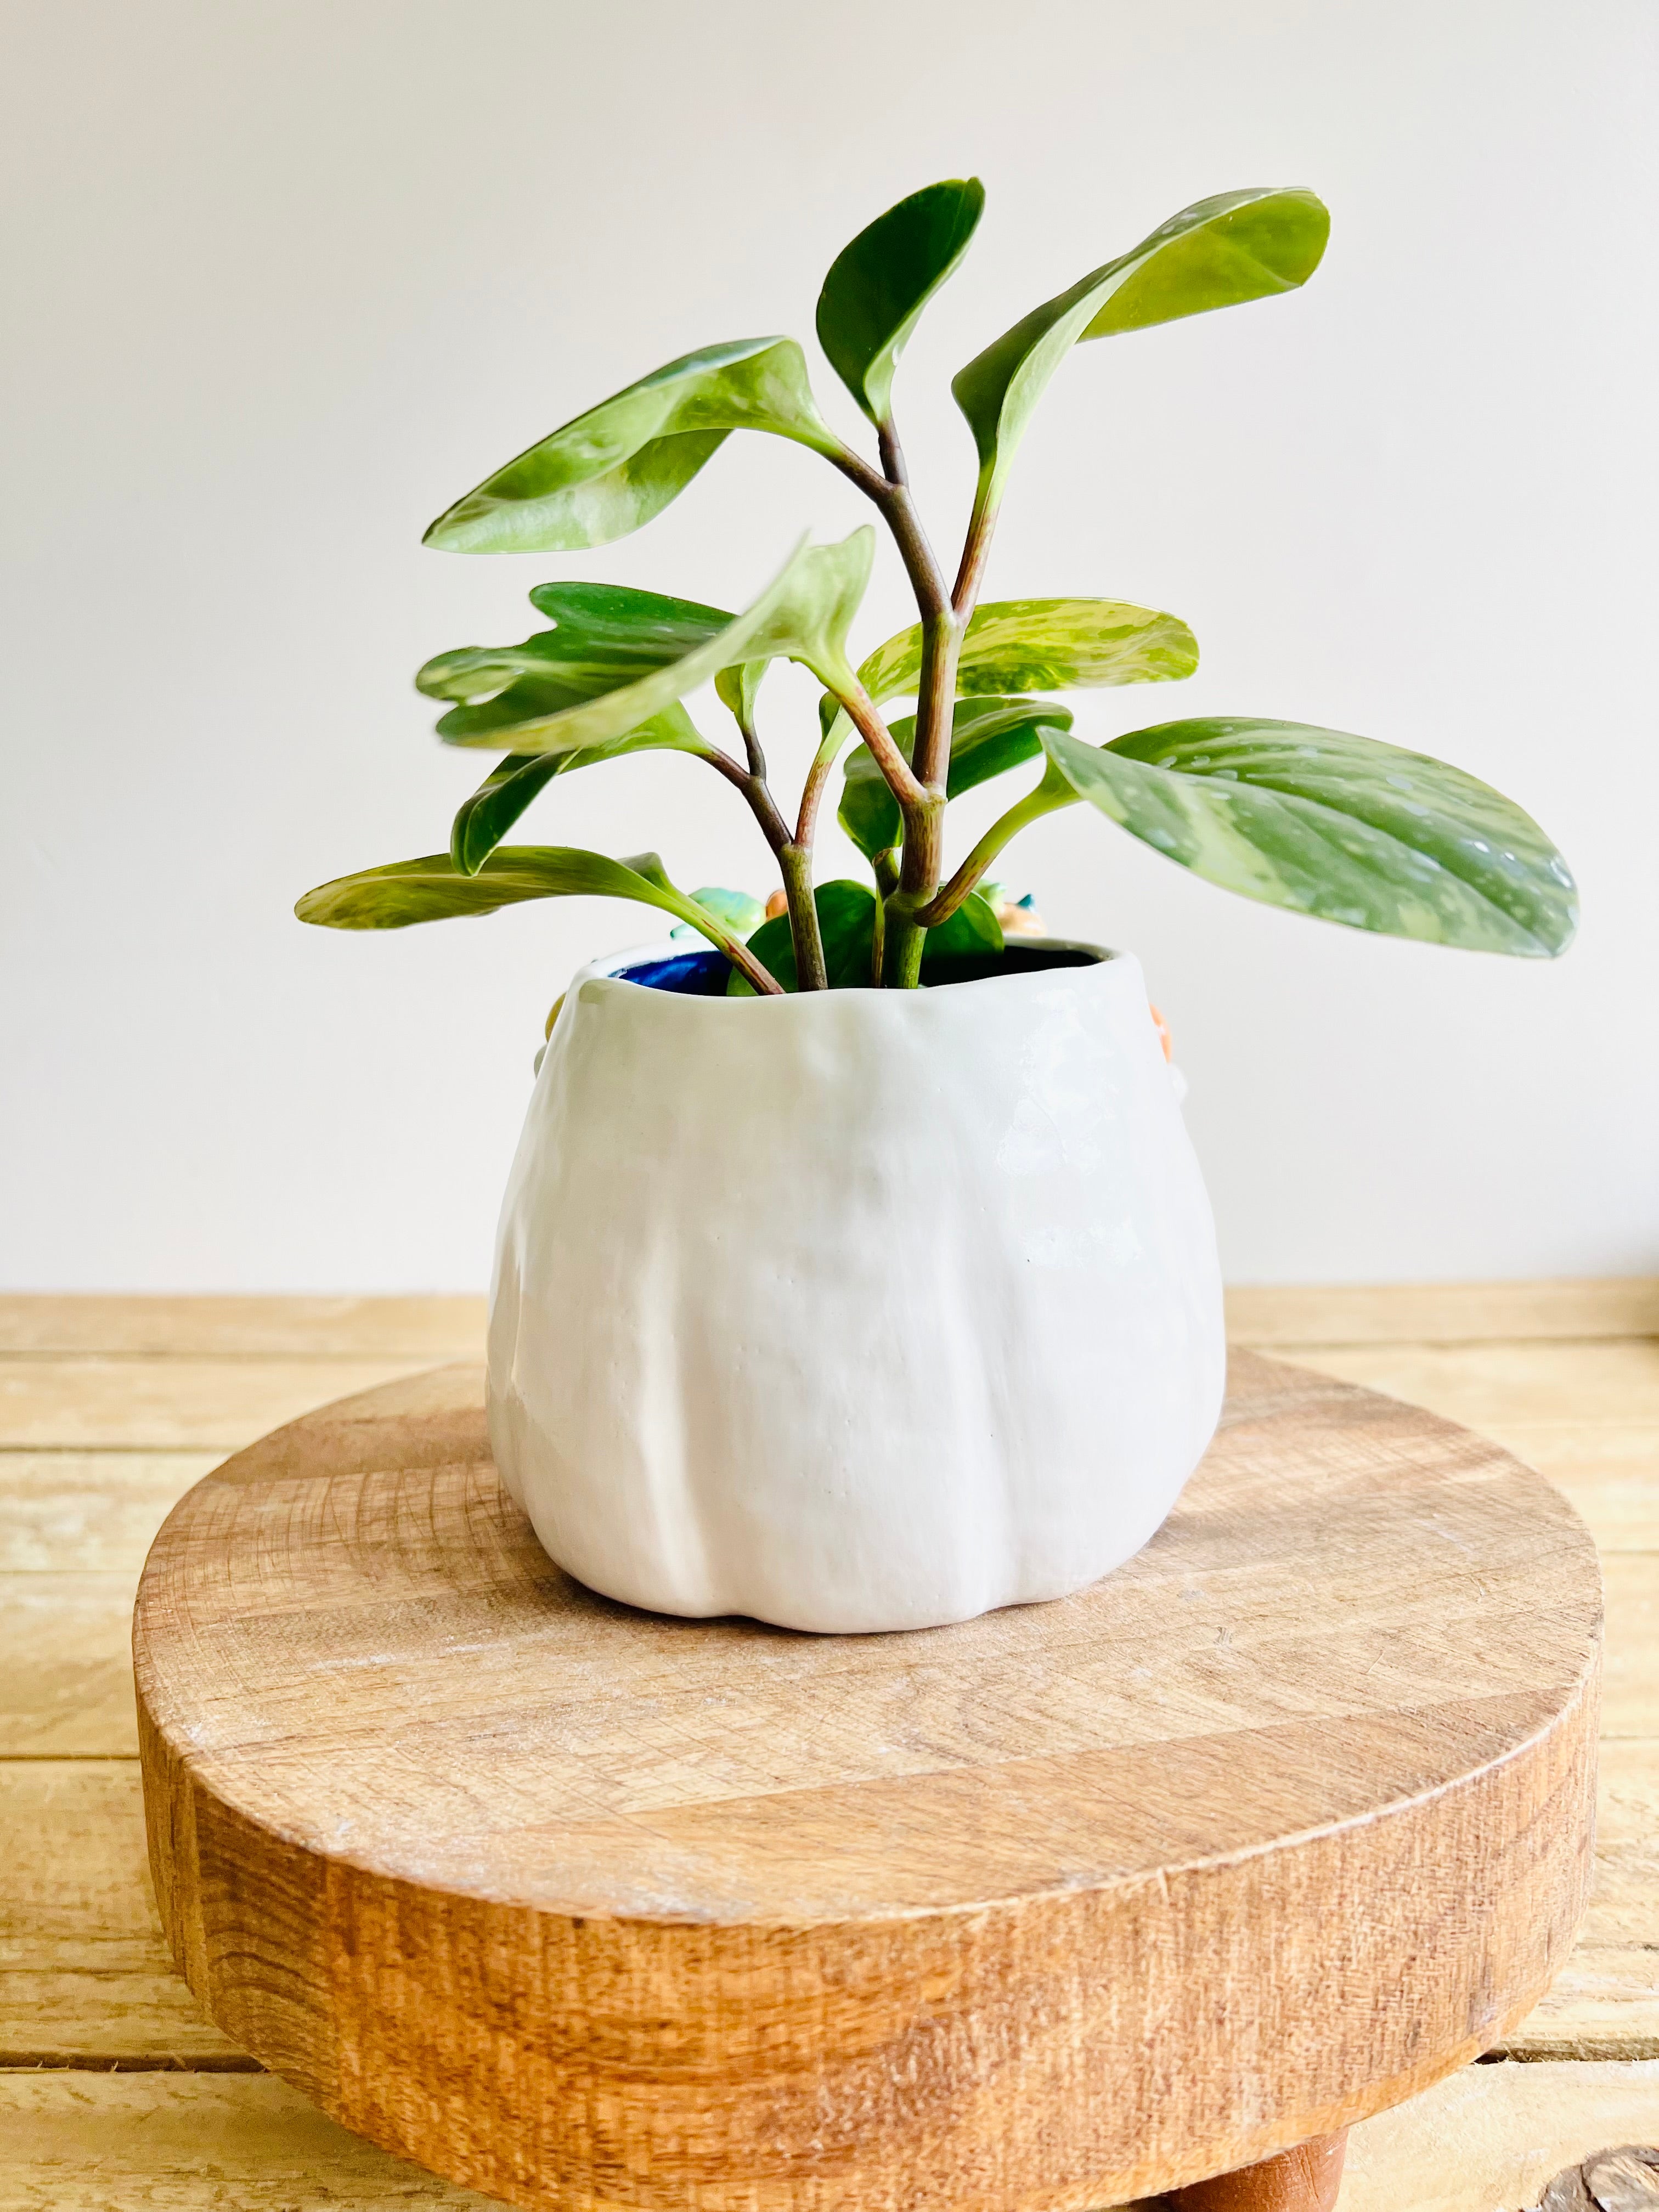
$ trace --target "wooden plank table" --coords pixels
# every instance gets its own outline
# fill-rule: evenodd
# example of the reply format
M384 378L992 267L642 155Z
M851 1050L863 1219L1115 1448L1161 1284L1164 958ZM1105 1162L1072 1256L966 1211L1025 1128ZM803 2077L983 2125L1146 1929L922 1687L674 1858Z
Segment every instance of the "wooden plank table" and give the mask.
M1490 1439L1395 1398L1234 1346L1217 1438L1163 1528L1128 1564L1073 1595L906 1635L805 1637L744 1621L667 1620L598 1598L549 1560L490 1459L482 1369L459 1363L336 1402L267 1435L193 1487L162 1527L139 1583L133 1643L151 1872L175 1958L216 2024L352 2130L469 2186L549 2212L580 2206L724 2212L934 2212L1136 2203L1174 2188L1185 2212L1332 2212L1346 2130L1480 2057L1536 2002L1574 1942L1590 1876L1603 1593L1594 1541L1561 1494Z
M174 1499L228 1452L322 1401L479 1352L483 1310L471 1300L38 1298L0 1298L0 2209L154 2206L197 2212L306 2212L343 2204L483 2206L486 2201L382 2155L323 2118L207 2024L172 1971L145 1875L127 1637L132 1588L152 1534ZM1605 2144L1659 2137L1659 1282L1241 1291L1231 1312L1234 1340L1426 1405L1493 1437L1552 1476L1587 1518L1603 1554L1608 1615L1598 1881L1580 1944L1556 1986L1496 2056L1353 2131L1343 2212L1519 2212L1557 2169Z

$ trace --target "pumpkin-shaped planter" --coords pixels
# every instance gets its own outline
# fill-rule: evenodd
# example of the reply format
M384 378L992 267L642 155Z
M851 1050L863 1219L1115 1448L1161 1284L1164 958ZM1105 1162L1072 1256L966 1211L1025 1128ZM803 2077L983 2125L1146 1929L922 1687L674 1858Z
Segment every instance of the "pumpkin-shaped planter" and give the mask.
M1134 1553L1164 1519L1215 1429L1225 1367L1220 1285L1211 1211L1134 959L1051 940L1028 940L965 968L964 979L921 991L841 990L758 999L727 997L726 960L667 946L592 963L573 982L539 1073L501 1213L489 1341L490 1433L499 1469L551 1556L586 1585L627 1603L683 1615L746 1614L799 1630L913 1630L1079 1589Z
M788 441L818 456L870 502L873 522L827 545L802 540L740 611L557 572L529 592L542 627L514 643L452 647L416 672L445 744L501 756L453 816L447 847L334 879L301 898L302 918L336 929L386 930L550 898L620 898L658 908L714 950L636 954L584 969L553 1026L505 1203L489 1335L490 1421L499 1468L552 1555L592 1588L641 1607L836 1632L914 1628L1076 1590L1131 1555L1159 1524L1212 1432L1224 1380L1221 1306L1211 1217L1134 961L1080 945L1006 940L988 878L1015 837L1056 810L1079 807L1218 887L1347 927L1496 953L1553 957L1573 936L1577 895L1564 859L1522 809L1455 766L1340 730L1239 712L1085 733L1057 696L1182 681L1198 666L1198 641L1176 613L1110 596L983 597L998 516L1033 410L1074 346L1297 292L1324 253L1329 216L1306 187L1251 186L1195 202L1013 323L951 379L978 462L960 553L941 562L916 506L893 409L894 374L916 321L967 252L985 200L976 179L927 184L861 229L830 266L815 316L820 346L865 419L854 445L821 414L799 344L778 335L702 346L564 421L445 509L425 541L451 553L575 555L630 534L678 498L737 432ZM752 890L680 887L657 854L507 841L534 804L556 814L570 774L648 751L702 763L751 815L784 913L768 921ZM916 620L861 652L854 645L881 525L914 594ZM950 805L1027 768L1036 775L962 853ZM830 805L870 879L821 881L819 834ZM793 717L767 676L786 660L821 685L817 713Z

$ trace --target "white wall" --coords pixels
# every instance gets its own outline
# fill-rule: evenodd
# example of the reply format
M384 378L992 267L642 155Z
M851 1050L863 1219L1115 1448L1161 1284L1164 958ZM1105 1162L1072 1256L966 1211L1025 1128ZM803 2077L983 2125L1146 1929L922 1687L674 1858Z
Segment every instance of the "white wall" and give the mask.
M441 1287L478 1285L546 1005L588 952L654 933L649 917L589 902L372 939L303 929L289 912L297 891L354 866L438 848L482 761L440 750L408 678L437 648L524 634L531 583L594 574L740 605L805 524L840 534L862 518L857 495L812 457L772 440L735 440L661 522L600 555L469 562L419 550L423 524L483 472L582 406L693 344L777 329L808 337L821 272L848 235L932 177L978 170L991 201L969 263L927 319L899 386L921 494L951 535L970 473L948 374L1006 323L1194 198L1246 183L1309 182L1335 212L1326 266L1299 296L1079 351L1029 437L990 579L993 594L1106 592L1177 610L1199 632L1205 665L1180 690L1085 696L1079 726L1101 736L1175 714L1237 709L1325 722L1443 754L1511 792L1558 837L1584 885L1580 943L1553 966L1455 954L1319 926L1229 898L1079 811L1032 832L1006 869L1057 927L1138 949L1174 1029L1235 1280L1636 1272L1658 1266L1653 412L1655 16L1644 0L11 0L7 133L5 651L0 1275L13 1286ZM732 795L693 762L644 760L577 776L539 801L526 833L622 853L655 843L680 881L769 884L767 857ZM890 559L867 608L867 642L905 618ZM819 398L848 429L857 421L824 368ZM774 709L774 758L803 759Z

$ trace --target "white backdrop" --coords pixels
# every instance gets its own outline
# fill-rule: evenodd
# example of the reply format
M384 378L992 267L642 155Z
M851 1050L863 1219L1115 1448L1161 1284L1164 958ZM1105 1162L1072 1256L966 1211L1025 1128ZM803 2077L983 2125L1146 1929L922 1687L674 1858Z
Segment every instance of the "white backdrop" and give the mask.
M991 194L978 242L909 352L898 393L921 494L953 536L971 472L948 374L1006 324L1194 198L1244 184L1310 183L1334 210L1326 265L1300 295L1080 349L1064 368L1025 446L988 584L992 595L1102 592L1176 610L1197 629L1205 663L1186 685L1082 696L1085 732L1227 709L1325 722L1444 755L1516 796L1563 845L1584 887L1581 939L1558 964L1498 960L1376 939L1251 906L1200 883L1080 810L1040 825L1001 871L1060 928L1137 949L1172 1025L1235 1281L1636 1272L1659 1266L1654 462L1655 15L1646 0L10 0L9 21L3 543L6 691L0 1276L14 1287L436 1288L479 1285L546 1006L589 952L656 933L648 915L587 901L376 938L306 930L289 914L300 890L355 866L434 849L485 761L440 750L409 676L434 650L526 634L525 589L546 577L601 576L739 605L805 526L841 535L867 511L823 463L775 439L738 438L652 529L599 555L468 561L420 550L424 523L489 469L580 408L690 346L777 329L808 338L821 272L854 230L921 182L976 170ZM524 834L622 853L655 844L678 880L769 885L768 858L734 795L695 762L643 759L573 777L540 799ZM774 762L805 760L810 687L769 691ZM860 642L907 619L896 562L884 555ZM849 432L859 419L820 364L819 400Z

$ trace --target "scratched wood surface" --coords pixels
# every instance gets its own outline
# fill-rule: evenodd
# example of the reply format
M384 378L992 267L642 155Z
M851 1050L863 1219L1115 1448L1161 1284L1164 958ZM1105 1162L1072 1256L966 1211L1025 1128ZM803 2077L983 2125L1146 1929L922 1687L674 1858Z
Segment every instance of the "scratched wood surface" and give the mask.
M388 2157L328 2121L205 2021L170 1966L145 1871L125 1624L149 1540L176 1497L219 1459L271 1425L352 1389L479 1352L483 1305L466 1300L0 1298L0 2209L151 2205L186 2212L315 2212L356 2203L470 2207L487 2201ZM1659 1280L1246 1291L1229 1294L1233 1339L1419 1399L1490 1432L1549 1474L1590 1522L1609 1576L1607 1679L1626 1686L1607 1711L1624 1732L1602 1747L1597 1875L1582 1938L1551 1992L1501 2046L1541 2064L1475 2066L1353 2131L1341 2212L1520 2212L1540 2181L1592 2148L1659 2132L1659 1641L1646 1587L1659 1577L1659 1428L1650 1414L1659 1346ZM1524 1420L1491 1389L1492 1346L1536 1357ZM132 1373L131 1420L109 1377L117 1366ZM1439 1356L1447 1346L1483 1348L1467 1369ZM45 1632L79 1686L71 1691L40 1643ZM49 1578L70 1579L63 1609ZM1599 1346L1623 1346L1611 1370Z

